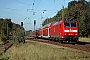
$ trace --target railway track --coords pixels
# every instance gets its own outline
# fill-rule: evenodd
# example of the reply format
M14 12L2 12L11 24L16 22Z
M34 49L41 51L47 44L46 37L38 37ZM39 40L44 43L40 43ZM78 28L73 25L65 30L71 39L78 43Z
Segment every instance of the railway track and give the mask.
M39 42L44 42L45 43L52 44L65 47L71 48L83 51L90 53L90 42L83 42L79 41L79 42L74 44L72 43L65 43L63 44L55 41L51 41L43 39L34 39L26 38L26 40L31 40Z
M13 42L12 44L9 40L7 43L0 45L1 50L0 51L0 55L1 55L7 51L13 44Z

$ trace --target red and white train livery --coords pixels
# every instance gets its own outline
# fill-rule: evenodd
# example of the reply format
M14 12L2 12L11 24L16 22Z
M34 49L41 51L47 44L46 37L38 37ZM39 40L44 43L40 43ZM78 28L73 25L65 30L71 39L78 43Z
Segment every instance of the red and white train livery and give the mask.
M62 20L59 22L52 22L46 25L41 28L36 30L35 32L34 30L34 35L38 36L36 37L45 38L58 40L63 42L64 41L68 41L69 42L73 41L77 42L78 40L78 25L77 21L73 20Z

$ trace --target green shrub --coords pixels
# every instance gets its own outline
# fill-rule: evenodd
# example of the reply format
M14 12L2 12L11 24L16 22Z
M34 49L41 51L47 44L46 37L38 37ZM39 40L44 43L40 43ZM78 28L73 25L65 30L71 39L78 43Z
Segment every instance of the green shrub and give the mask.
M5 36L1 36L1 40L4 44L7 40L7 37Z
M0 60L9 60L9 57L2 57L4 58L0 58Z
M17 43L15 44L21 43L25 43L24 34L24 30L20 28L17 28L13 33L12 37L13 43Z

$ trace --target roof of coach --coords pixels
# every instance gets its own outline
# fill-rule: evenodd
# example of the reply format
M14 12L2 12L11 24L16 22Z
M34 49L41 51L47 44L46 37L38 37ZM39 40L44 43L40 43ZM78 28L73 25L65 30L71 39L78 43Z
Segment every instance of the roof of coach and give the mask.
M57 22L59 21L55 21L47 24L40 28L40 29L45 28L50 26L51 23L53 26L63 22L70 21L77 21L75 20L60 20L62 21Z
M50 23L45 25L41 28L45 28L50 26L49 25L52 23Z
M65 22L77 22L77 20L61 20L60 23Z
M59 23L60 22L55 21L50 23L49 23L43 26L42 28L45 28L50 26L50 24L55 25Z
M59 22L57 21L56 21L52 22L52 24L53 26L59 24Z
M77 22L77 20L64 20L62 21L69 22L67 21Z

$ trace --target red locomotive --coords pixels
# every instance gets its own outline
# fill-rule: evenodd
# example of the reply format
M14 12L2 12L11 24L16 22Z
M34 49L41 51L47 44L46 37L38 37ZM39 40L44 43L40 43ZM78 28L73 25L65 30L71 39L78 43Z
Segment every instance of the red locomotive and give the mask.
M36 35L38 37L42 38L46 38L54 40L57 40L63 42L77 42L78 40L78 25L77 21L73 20L62 20L59 22L52 22L35 31L34 30L34 35Z

